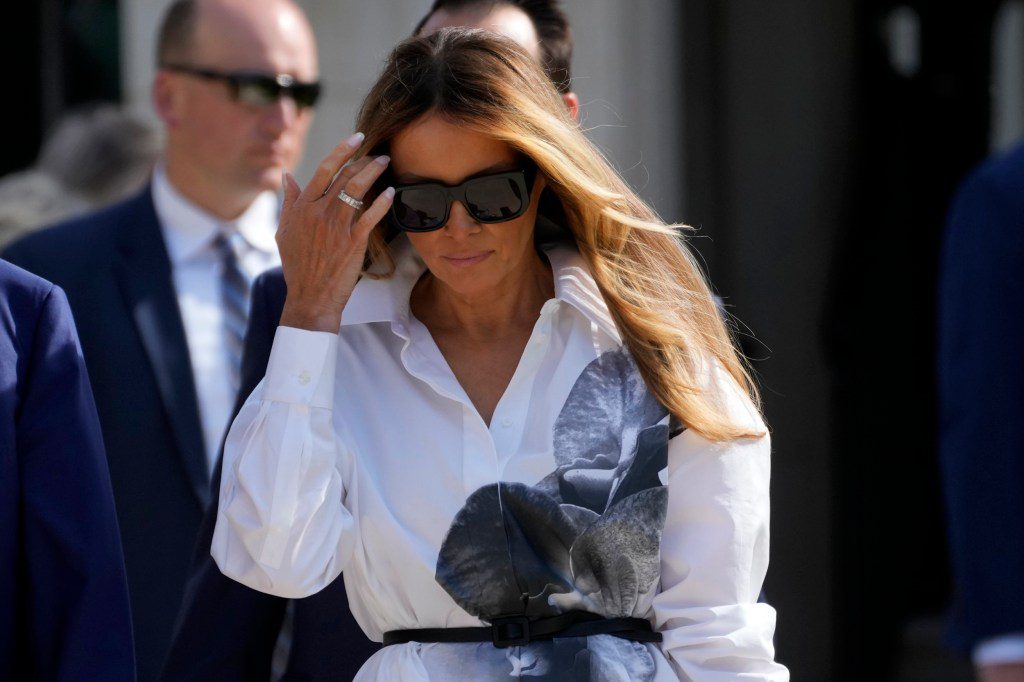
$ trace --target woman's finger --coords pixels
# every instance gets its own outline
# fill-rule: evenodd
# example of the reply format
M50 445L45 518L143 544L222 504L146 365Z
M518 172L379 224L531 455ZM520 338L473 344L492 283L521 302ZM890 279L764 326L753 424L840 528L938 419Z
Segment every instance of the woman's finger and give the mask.
M365 156L345 165L333 180L330 186L324 194L328 196L337 196L340 190L345 187L352 178L370 163L374 161L374 157Z
M365 139L363 133L357 132L341 143L330 152L317 167L311 179L302 192L302 198L311 201L321 198L330 186L336 174L353 155Z
M366 194L370 188L384 172L388 165L390 160L389 156L378 156L370 163L351 178L348 183L344 185L344 190L350 197L361 200Z
M276 238L279 242L290 227L291 221L286 218L300 195L301 189L292 175L286 171L282 173L282 191L283 197L281 213Z
M283 203L282 210L288 210L301 193L301 189L295 179L289 172L285 171L282 177Z
M365 243L371 231L386 215L392 204L395 193L394 187L387 187L363 213L353 227L352 237L359 243Z

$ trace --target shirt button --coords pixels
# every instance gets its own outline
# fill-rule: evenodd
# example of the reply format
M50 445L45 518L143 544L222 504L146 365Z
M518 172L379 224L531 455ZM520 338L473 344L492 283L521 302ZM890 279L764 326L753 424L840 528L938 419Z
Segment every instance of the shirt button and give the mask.
M298 381L302 386L309 384L311 380L311 376L307 371L303 371L302 373L298 375Z
M501 420L501 425L506 428L510 427L514 424L513 423L512 419L506 417Z

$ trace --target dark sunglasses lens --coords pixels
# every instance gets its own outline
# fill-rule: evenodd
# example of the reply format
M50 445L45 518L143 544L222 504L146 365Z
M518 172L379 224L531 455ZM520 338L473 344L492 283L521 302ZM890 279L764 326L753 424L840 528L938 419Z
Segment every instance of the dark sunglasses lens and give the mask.
M476 219L483 222L499 222L513 219L522 213L525 206L525 199L521 187L513 177L498 177L496 178L484 178L468 183L466 187L467 207Z
M313 107L316 103L320 94L320 86L317 84L296 84L291 89L292 96L298 107L303 108Z
M412 231L426 231L440 227L443 223L447 207L447 195L438 189L424 188L397 189L393 204L393 213L399 225L404 229Z
M281 91L281 87L273 78L253 77L238 81L236 90L238 102L258 106L264 106L275 102Z

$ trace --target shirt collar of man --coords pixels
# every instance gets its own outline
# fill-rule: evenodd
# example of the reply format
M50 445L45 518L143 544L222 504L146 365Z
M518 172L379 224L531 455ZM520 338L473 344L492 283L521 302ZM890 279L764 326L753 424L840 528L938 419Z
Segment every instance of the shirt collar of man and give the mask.
M278 198L272 191L262 192L243 214L231 221L224 221L208 213L181 194L170 182L161 163L153 171L152 190L154 205L161 222L170 260L173 265L191 260L207 249L219 232L237 231L249 247L268 254L273 254L277 250L275 236L279 213Z
M404 234L400 234L390 244L395 263L395 272L391 277L384 279L363 278L356 286L342 316L342 326L365 324L377 322L390 322L394 331L404 336L402 330L407 329L410 316L409 300L413 287L427 268ZM555 300L571 305L605 333L621 343L621 337L605 302L585 260L574 245L564 242L554 242L541 246L551 265L554 277Z

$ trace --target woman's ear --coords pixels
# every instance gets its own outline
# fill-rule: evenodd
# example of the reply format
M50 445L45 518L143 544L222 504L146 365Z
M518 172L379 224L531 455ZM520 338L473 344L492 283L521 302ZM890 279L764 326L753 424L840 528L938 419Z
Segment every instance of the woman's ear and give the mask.
M578 95L574 92L566 92L561 95L564 103L572 119L577 122L579 121L580 111L580 105Z

